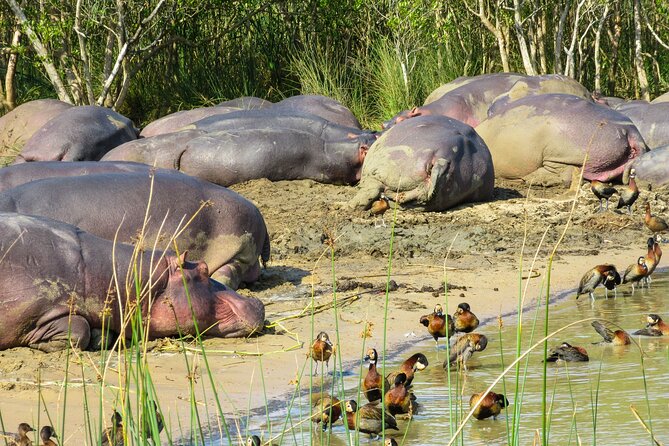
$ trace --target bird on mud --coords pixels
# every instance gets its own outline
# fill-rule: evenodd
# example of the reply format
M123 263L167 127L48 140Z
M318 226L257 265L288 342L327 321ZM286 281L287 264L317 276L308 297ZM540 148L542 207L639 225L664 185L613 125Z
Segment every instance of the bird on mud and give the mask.
M314 375L318 375L318 366L319 362L325 362L326 374L329 373L329 360L333 352L333 345L329 338L328 333L321 331L317 336L310 349L309 356L313 359L316 364L315 366ZM322 366L321 371L322 373Z
M469 333L475 330L479 325L479 320L471 310L470 305L465 302L459 304L453 316L455 329L456 332Z
M660 217L655 216L651 214L650 203L646 202L645 207L645 211L644 222L647 227L655 234L659 235L659 233L665 232L669 227L666 221Z
M467 362L475 352L484 350L487 346L488 341L485 335L477 333L468 333L458 339L450 349L450 357L444 362L443 367L446 368L456 364L461 365L466 372L467 368Z
M9 445L22 446L32 446L32 441L28 438L28 433L36 431L27 423L19 423L16 434L14 436L13 442L10 441Z
M655 314L649 314L647 317L647 323L646 327L637 331L633 333L634 335L649 336L664 336L669 335L669 324L663 321L659 315Z
M639 195L639 190L637 185L635 181L636 174L635 173L635 169L631 169L629 176L629 181L628 185L622 188L619 192L619 199L617 204L616 209L620 209L624 207L627 207L629 215L632 215L631 207L637 199Z
M626 270L623 276L622 283L631 283L632 287L632 294L635 290L635 284L639 284L646 276L648 273L648 268L644 256L640 256L635 264L630 265Z
M599 199L599 205L600 203L599 211L601 212L604 210L602 204L602 200L606 200L606 210L608 210L609 200L617 191L612 185L600 182L601 181L593 180L591 182L591 190L595 196Z
M386 225L383 216L390 207L389 200L386 195L382 192L379 197L379 199L374 201L371 205L370 214L375 217L374 222L375 228L382 227L386 227ZM376 218L380 216L381 220L381 224L379 225Z
M423 371L429 364L427 358L423 353L416 353L403 362L397 370L390 373L386 376L387 383L394 383L397 375L403 373L406 377L404 385L407 389L410 388L416 371Z
M651 276L655 270L662 256L662 251L659 244L656 239L656 237L650 237L647 242L647 253L645 257L645 260L648 271L644 279L647 286L649 286L651 281L652 281Z
M387 392L384 398L384 404L387 412L394 416L401 414L408 414L410 419L414 411L413 404L414 397L412 393L408 391L405 385L407 376L403 373L399 373L395 378L393 387Z
M388 412L384 413L381 407L378 403L369 403L359 407L355 400L348 400L345 405L346 417L346 422L349 430L369 434L371 438L378 438L379 434L384 430L398 430L396 418Z
M438 350L438 339L445 337L448 339L454 334L455 328L453 318L449 315L443 313L442 305L436 304L433 313L421 316L419 321L423 326L427 327L428 331L433 337L435 341Z
M471 396L469 402L470 408L475 406L480 400L480 403L473 412L474 417L479 420L483 420L490 417L496 418L501 412L501 410L509 405L508 399L502 394L498 394L491 391L484 396L484 392L476 393Z
M550 349L544 362L555 362L559 360L567 362L584 362L589 361L589 357L587 351L582 347L573 346L566 342L563 342L560 346Z
M321 393L314 393L311 398L312 408L312 414L311 418L313 423L322 423L322 429L324 432L341 417L342 411L341 402L337 397L329 395L328 393L323 392Z
M379 373L377 368L378 354L375 349L369 349L364 359L369 361L369 368L362 384L364 394L370 403L381 399L383 391L384 392L391 388L389 381L386 379L384 384L382 375Z
M124 446L125 444L123 436L123 424L122 415L114 409L111 419L112 426L109 427L102 433L100 445L103 446Z
M42 442L42 446L58 446L51 438L58 438L55 432L52 427L47 425L42 427L40 431L40 438Z
M607 264L603 264L596 266L584 274L579 284L576 297L577 300L581 294L588 294L594 301L594 290L600 285L604 285L606 290L604 295L608 298L608 291L613 289L617 296L616 286L622 283L621 278L614 265Z
M615 346L619 346L628 345L631 343L631 339L627 333L623 330L618 329L614 331L608 328L598 321L593 321L592 325L595 329L602 337L605 343L609 343Z

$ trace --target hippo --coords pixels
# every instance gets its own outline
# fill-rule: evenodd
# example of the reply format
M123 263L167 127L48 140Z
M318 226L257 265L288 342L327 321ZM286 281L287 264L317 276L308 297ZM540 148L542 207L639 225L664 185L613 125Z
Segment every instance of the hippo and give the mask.
M616 110L631 119L643 137L645 142L651 150L661 146L665 146L669 144L669 102L646 103L639 101L636 101L618 106Z
M0 192L29 182L41 179L55 177L88 175L90 174L101 173L143 172L147 174L151 171L152 167L145 164L121 161L117 162L104 162L90 161L72 162L50 161L37 161L39 162L23 163L8 166L0 169Z
M339 102L329 97L318 95L296 95L285 99L271 106L273 110L285 110L288 112L303 112L315 115L334 123L347 127L361 129L361 125L356 117L349 109Z
M657 97L650 102L652 103L658 103L669 102L669 92L667 92Z
M23 147L26 141L38 130L50 120L64 111L72 107L72 105L55 99L40 99L22 104L10 112L0 118L0 151L4 152L8 150L18 153Z
M87 160L98 161L106 152L123 143L137 138L138 132L130 120L108 108L95 106L79 106L69 108L59 114L44 125L26 142L21 153L17 156L16 163L31 161L83 161Z
M630 119L610 108L572 95L562 94L545 94L525 97L500 108L497 112L479 125L476 130L486 143L492 155L496 175L501 178L522 179L544 185L568 184L575 174L574 169L582 166L587 151L588 155L584 171L584 178L588 180L610 181L620 178L628 162L648 150L643 138Z
M636 158L632 163L630 168L635 170L636 179L639 184L649 183L653 188L662 187L669 185L669 145L665 145L654 149ZM629 168L625 176L628 176Z
M198 108L176 112L165 116L150 123L142 129L139 136L146 138L158 135L176 132L185 126L206 117L224 114L240 110L239 108L222 106L216 106L214 107L206 107Z
M262 329L265 315L263 304L257 298L243 297L208 277L207 263L201 261L191 262L186 259L186 253L177 256L171 252L149 251L137 253L131 245L117 243L94 236L72 225L42 217L11 213L0 213L0 264L4 285L0 284L0 350L25 346L49 352L67 348L70 344L81 349L109 347L101 338L104 314L104 327L110 329L112 338L121 334L129 337L131 333L129 318L133 317L128 302L140 309L150 339L178 335L196 335L200 333L218 337L245 337ZM140 303L136 306L135 281L144 288ZM120 290L109 287L113 277L118 277Z
M20 185L0 193L0 210L48 217L71 224L100 237L125 243L139 244L142 249L150 250L170 242L170 237L178 230L183 229L176 240L180 250L188 250L196 257L205 261L216 278L235 290L241 282L251 283L258 279L260 271L258 257L267 263L270 252L269 238L263 217L253 204L238 194L227 189L177 172L161 170L150 173L104 173L81 176L47 178ZM142 233L146 213L149 219ZM146 206L151 201L148 215Z
M367 208L385 191L385 195L404 206L427 211L443 211L462 203L489 200L493 197L494 181L494 170L491 155L486 145L473 128L457 120L442 116L424 116L400 122L382 135L370 148L363 166L359 191L348 205Z
M225 101L218 104L218 106L230 107L245 110L261 109L271 107L273 103L264 99L256 97L250 96L245 96L234 99Z

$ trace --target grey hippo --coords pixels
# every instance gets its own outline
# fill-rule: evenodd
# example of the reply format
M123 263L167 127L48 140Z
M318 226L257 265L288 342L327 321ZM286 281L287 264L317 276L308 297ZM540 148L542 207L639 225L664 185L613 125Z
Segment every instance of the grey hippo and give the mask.
M26 141L31 138L33 134L50 120L73 106L69 104L55 99L39 99L41 100L30 101L22 104L0 118L0 150L4 151L8 149L17 153L22 149Z

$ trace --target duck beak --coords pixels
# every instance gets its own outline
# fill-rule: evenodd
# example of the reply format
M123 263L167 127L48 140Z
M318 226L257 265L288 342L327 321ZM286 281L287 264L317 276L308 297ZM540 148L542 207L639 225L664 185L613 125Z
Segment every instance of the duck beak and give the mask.
M326 339L326 343L330 346L333 346L332 342L328 339L327 341Z
M372 358L368 355L366 355L363 359L363 360L368 361Z

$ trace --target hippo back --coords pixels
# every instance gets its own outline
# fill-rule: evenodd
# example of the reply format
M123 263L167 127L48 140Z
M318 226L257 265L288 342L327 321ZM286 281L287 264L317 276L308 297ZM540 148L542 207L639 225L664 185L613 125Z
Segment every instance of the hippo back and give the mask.
M635 170L636 176L636 181L642 184L649 183L654 189L658 187L665 187L669 185L669 145L665 145L654 149L638 157L632 162L631 167Z
M23 147L26 141L37 131L50 120L64 111L72 107L72 105L66 103L55 99L41 99L22 104L10 112L0 118L0 152L11 151L15 154L19 152Z
M319 95L297 95L285 99L273 105L272 109L278 110L282 109L291 112L304 112L313 114L329 121L340 125L346 127L361 129L361 126L358 120L350 110L342 104L334 99Z

